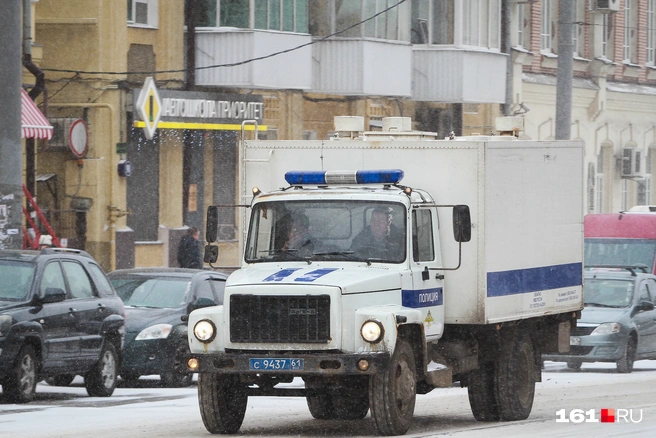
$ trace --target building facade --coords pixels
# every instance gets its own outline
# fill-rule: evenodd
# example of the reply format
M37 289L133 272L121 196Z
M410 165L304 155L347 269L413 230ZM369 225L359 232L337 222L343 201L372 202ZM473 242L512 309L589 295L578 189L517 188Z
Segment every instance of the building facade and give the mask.
M584 140L586 159L586 185L585 213L607 213L627 210L635 205L653 204L654 181L651 175L654 163L656 140L656 0L576 0L573 35L574 61L573 71L571 138ZM540 140L553 138L555 134L556 92L556 73L558 66L559 0L540 0L529 2L515 2L512 11L512 45L513 75L512 90L514 109L525 116L525 137Z

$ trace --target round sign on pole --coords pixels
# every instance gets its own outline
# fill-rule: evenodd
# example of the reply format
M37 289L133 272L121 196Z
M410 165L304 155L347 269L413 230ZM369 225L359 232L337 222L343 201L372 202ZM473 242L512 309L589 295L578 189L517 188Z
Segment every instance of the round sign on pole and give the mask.
M69 146L74 155L78 158L83 158L86 153L87 153L88 145L87 141L88 137L87 132L87 127L83 119L77 119L71 124L68 132L69 140Z

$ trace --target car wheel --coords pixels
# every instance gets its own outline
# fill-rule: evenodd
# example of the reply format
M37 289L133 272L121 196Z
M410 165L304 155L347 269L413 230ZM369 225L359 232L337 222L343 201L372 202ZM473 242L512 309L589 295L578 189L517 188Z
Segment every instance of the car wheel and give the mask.
M582 362L580 361L573 360L567 362L567 366L569 369L576 370L576 371L580 370L582 366Z
M617 370L620 373L632 373L633 369L634 362L637 349L637 343L634 337L631 336L626 344L623 356L616 362Z
M64 375L51 376L45 379L46 383L51 386L65 386L63 387L69 386L74 381L75 375L68 374Z
M117 370L117 354L114 345L106 340L99 359L92 370L87 373L85 377L85 385L89 396L96 397L108 397L112 395L116 386Z
M20 351L16 359L13 367L6 377L3 383L3 392L10 401L16 403L26 403L32 401L34 398L37 381L38 367L38 360L32 346L26 344Z

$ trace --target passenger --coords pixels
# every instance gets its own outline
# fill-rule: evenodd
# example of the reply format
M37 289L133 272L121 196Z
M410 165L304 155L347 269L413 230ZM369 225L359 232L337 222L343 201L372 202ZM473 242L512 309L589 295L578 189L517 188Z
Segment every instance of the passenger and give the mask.
M353 240L351 245L351 249L356 256L367 259L373 258L399 262L403 254L402 239L400 233L390 224L390 216L385 208L377 208L372 211L369 226L360 232Z

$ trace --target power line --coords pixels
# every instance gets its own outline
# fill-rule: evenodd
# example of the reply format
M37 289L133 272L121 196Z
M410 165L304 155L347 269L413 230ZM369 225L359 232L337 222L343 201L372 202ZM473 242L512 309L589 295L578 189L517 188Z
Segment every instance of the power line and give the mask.
M237 62L224 64L219 64L202 67L195 67L194 70L201 70L213 68L230 67L238 66L288 53L326 40L330 38L344 33L369 21L397 7L407 0L399 0L397 3L384 9L368 18L334 33L295 47L283 50L266 55ZM41 68L44 71L70 73L93 75L126 75L145 74L149 75L169 73L184 73L190 69L167 70L155 71L139 71L117 72L109 72L87 71L64 69Z

